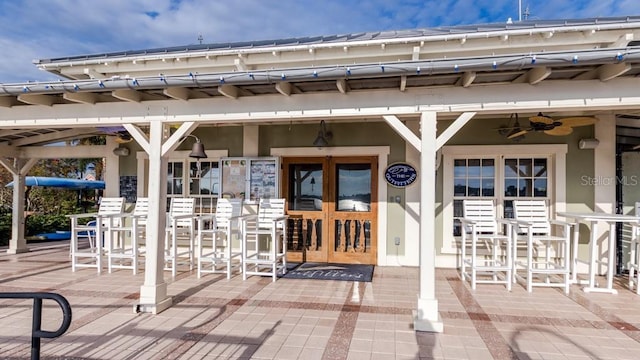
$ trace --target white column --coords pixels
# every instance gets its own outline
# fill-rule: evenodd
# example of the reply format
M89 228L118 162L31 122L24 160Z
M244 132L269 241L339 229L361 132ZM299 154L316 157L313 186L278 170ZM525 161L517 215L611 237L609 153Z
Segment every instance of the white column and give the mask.
M8 254L14 254L28 252L25 236L25 217L24 213L25 209L25 176L19 172L13 173L13 196L12 219L12 234L7 251ZM22 159L16 159L15 167L19 169L23 166L24 162Z
M165 134L163 130L164 124L158 120L150 124L149 176L148 192L149 202L149 211L146 228L146 246L145 279L140 291L140 301L134 310L138 312L160 313L172 304L172 299L167 296L167 285L164 281L164 231L166 224L166 211L167 197L166 192L168 160L162 156L162 147Z
M436 128L437 112L424 112L421 116L421 156L420 167L421 171L420 182L420 235L419 258L420 262L419 271L419 289L417 309L414 313L414 330L419 331L442 332L444 327L438 312L438 303L435 297L435 167L436 145Z
M594 176L596 181L594 181L594 211L598 212L615 213L616 189L616 185L617 181L616 176L615 158L616 138L616 120L614 115L599 115L599 120L595 125L595 137L600 141L594 152ZM606 222L600 222L598 226L598 232L597 237L602 247L598 250L599 260L607 262L608 244L606 240L600 241L608 236L609 227ZM606 267L603 263L598 269L598 273L603 274L606 272Z
M420 187L417 183L405 188L405 244L404 263L415 266L420 264L419 256L420 222L420 195L421 197ZM419 174L422 173L421 164L420 151L407 142L405 146L406 160L409 164L414 164ZM414 132L419 134L420 130L420 126L419 121L412 120L407 122L406 126ZM415 239L415 234L418 234L418 239Z

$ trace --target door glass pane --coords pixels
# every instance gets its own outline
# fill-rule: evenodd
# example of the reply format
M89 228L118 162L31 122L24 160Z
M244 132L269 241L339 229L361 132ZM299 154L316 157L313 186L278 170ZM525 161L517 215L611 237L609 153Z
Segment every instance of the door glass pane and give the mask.
M323 187L323 177L322 164L291 164L289 167L289 176L288 183L290 184L288 198L289 210L312 211L322 211Z
M336 171L337 175L336 182L336 192L337 196L336 203L336 211L368 212L371 210L371 165L367 163L365 164L336 164Z

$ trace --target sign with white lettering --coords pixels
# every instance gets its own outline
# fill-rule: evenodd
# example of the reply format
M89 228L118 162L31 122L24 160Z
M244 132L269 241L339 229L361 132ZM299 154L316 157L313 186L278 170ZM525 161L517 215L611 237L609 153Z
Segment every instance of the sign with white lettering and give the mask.
M407 163L395 163L388 166L385 171L385 179L387 183L394 187L403 188L410 185L416 181L417 177L417 172L415 168L411 165Z

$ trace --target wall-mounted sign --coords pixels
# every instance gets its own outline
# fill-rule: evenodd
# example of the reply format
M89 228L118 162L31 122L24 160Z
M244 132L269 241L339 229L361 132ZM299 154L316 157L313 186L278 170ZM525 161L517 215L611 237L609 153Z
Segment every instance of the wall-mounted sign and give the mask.
M411 165L406 163L395 163L388 166L385 171L385 181L392 186L401 188L405 187L414 183L417 178L417 172L415 168Z

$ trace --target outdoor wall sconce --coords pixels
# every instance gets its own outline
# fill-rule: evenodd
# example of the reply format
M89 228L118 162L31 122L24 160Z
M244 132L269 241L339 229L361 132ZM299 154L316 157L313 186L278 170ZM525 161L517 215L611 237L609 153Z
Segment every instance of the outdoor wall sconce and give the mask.
M205 151L204 145L202 143L199 138L194 135L187 135L182 139L186 139L186 137L193 137L196 141L193 145L190 153L188 156L192 158L200 159L203 158L207 158Z
M327 140L331 140L333 135L331 131L327 131L326 129L326 125L324 120L321 120L320 125L320 130L319 130L316 138L313 143L313 145L319 148L321 148L329 145Z

